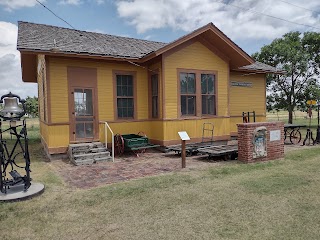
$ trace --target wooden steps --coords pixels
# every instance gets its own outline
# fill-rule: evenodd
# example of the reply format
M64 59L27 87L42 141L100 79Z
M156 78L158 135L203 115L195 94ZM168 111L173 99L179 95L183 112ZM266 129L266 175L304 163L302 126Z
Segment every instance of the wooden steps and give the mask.
M106 149L103 143L99 142L91 142L93 143L89 143L71 144L69 146L68 153L70 161L76 165L90 165L97 162L106 161L112 161L112 157L110 156L110 152Z

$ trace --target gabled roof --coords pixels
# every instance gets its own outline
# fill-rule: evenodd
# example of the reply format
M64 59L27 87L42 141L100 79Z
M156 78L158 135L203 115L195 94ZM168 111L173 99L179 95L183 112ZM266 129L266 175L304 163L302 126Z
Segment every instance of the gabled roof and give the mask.
M279 74L285 73L285 71L281 69L276 68L266 64L257 61L253 63L252 64L241 67L240 67L236 70L241 71L253 72L252 71L267 73L281 73Z
M18 22L18 34L17 49L21 51L57 51L66 53L85 54L104 56L108 56L118 58L123 58L138 59L166 45L166 43L150 41L125 37L116 36L105 34L83 31L47 25L24 22Z
M89 58L96 57L125 61L131 60L137 62L145 62L170 51L176 49L184 44L194 40L199 41L228 62L231 70L240 71L264 73L283 73L283 71L262 63L257 62L237 45L214 25L210 23L170 43L157 42L98 33L77 30L47 25L24 22L20 21L18 25L18 35L17 48L22 54L22 62L28 62L29 66L34 65L35 60L30 54L42 53L53 55L66 55ZM25 68L24 71L32 71Z
M183 36L176 40L149 54L149 56L156 55L156 56L160 55L185 42L194 38L203 39L204 37L208 41L213 45L217 45L221 48L220 52L223 52L231 61L235 54L239 55L249 63L254 63L255 60L250 56L221 31L212 23L206 25L197 29L190 33Z

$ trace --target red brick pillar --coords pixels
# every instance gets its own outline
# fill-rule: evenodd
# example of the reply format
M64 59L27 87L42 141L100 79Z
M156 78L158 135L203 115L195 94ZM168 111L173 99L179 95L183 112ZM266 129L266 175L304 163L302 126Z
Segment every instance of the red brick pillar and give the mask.
M284 157L284 122L257 122L255 123L247 123L237 124L238 130L238 160L247 163L277 159ZM263 129L264 126L266 129L266 154L262 157L258 157L254 158L254 145L253 141L254 135L256 129Z

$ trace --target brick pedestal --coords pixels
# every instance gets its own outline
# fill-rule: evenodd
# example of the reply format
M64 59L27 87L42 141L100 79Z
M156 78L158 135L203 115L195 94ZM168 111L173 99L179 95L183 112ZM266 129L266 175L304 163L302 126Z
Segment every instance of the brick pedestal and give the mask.
M282 158L284 157L284 122L259 122L257 123L249 123L237 124L238 130L238 160L247 163L262 161L265 161ZM267 153L265 157L261 157L255 158L253 156L254 146L253 142L254 132L258 127L266 127L267 130L266 135L266 145ZM280 129L280 140L275 137L279 131ZM272 132L272 138L270 142L270 132Z

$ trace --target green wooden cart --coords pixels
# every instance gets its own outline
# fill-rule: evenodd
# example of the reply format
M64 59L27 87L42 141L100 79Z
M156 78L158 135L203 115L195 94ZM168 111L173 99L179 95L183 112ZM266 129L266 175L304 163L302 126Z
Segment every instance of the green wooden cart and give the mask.
M114 137L115 149L115 154L119 156L123 154L125 151L134 153L138 156L139 153L143 153L147 150L145 149L153 148L161 146L159 145L149 143L149 140L145 133L141 132L137 133L139 134L126 134L122 135L117 133Z

